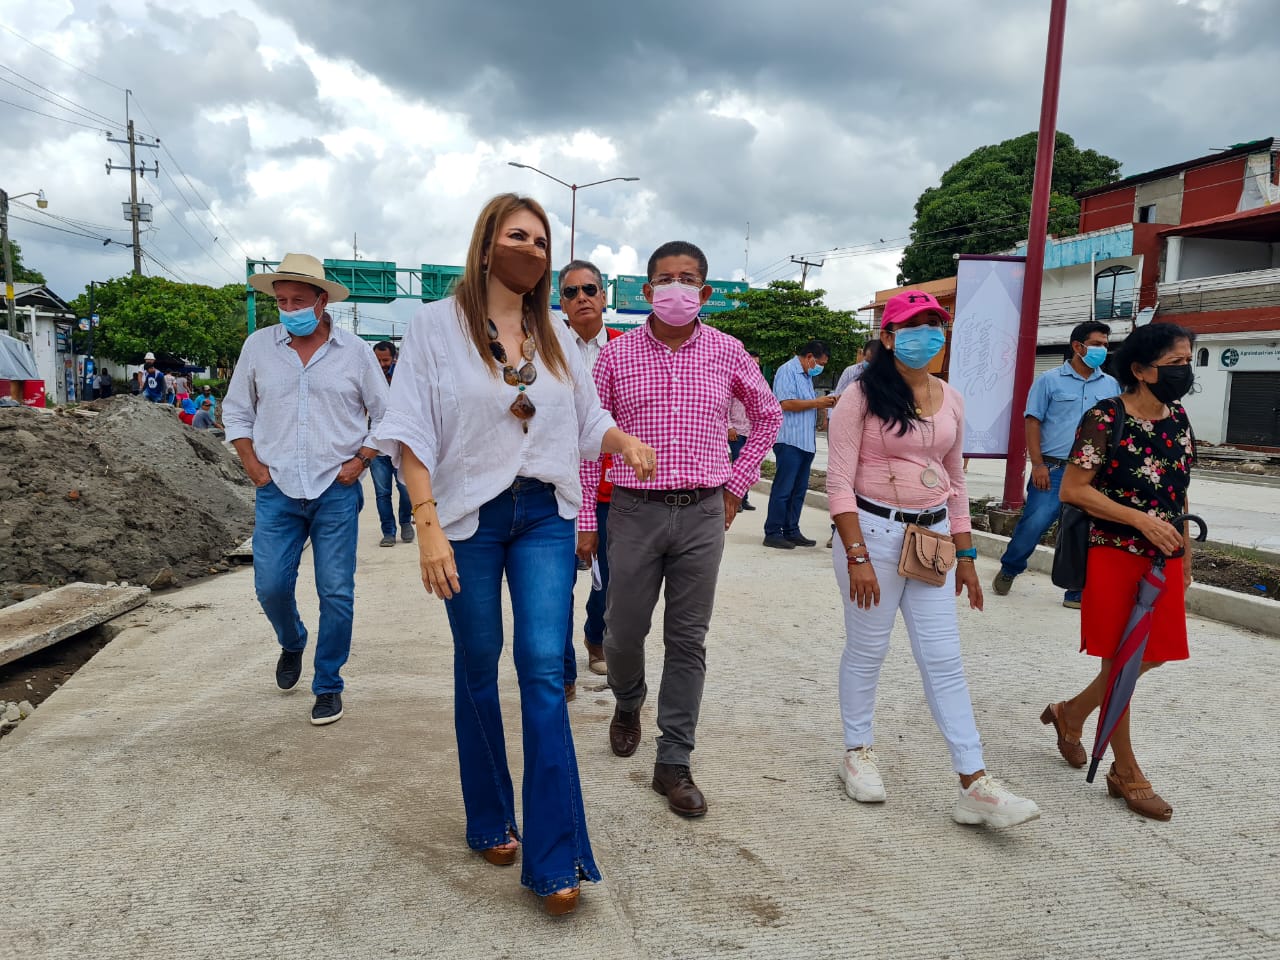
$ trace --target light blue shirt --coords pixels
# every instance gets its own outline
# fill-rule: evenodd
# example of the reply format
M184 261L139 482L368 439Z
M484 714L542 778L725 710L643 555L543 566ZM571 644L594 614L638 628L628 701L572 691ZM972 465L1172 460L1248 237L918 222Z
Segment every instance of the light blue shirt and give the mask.
M816 453L816 436L817 414L816 407L801 411L783 411L782 425L775 442L790 445L809 453ZM798 357L794 357L777 369L773 383L773 392L778 401L793 400L812 400L817 398L812 379L804 370Z
M1116 379L1100 370L1093 371L1087 380L1081 377L1068 361L1058 367L1043 373L1034 382L1027 399L1025 414L1041 422L1041 452L1043 456L1065 459L1070 453L1079 423L1084 413L1101 400L1118 396L1121 391Z

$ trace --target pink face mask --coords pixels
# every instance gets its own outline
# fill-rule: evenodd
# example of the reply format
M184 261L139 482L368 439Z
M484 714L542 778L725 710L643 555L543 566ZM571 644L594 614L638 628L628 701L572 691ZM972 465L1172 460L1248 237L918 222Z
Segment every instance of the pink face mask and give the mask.
M653 288L652 305L654 314L667 325L678 327L684 327L697 319L701 306L701 288L676 282Z

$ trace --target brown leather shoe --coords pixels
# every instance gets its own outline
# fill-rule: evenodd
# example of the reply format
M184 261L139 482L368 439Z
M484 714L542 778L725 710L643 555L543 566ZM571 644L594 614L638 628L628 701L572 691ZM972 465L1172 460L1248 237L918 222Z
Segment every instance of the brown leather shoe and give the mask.
M607 667L602 645L593 644L589 642L584 642L587 651L590 671L598 675L607 675Z
M667 797L669 809L678 815L691 818L703 816L707 811L705 798L692 779L689 767L684 765L655 763L652 786L655 791Z
M615 755L622 757L628 757L634 754L640 742L642 735L639 707L633 711L625 711L615 706L615 711L609 726L609 740L611 748Z
M565 683L564 688L565 698L567 702L572 701L576 698L576 683Z
M1046 707L1040 718L1043 724L1048 725L1052 724L1057 734L1057 748L1064 759L1074 768L1081 768L1085 766L1087 759L1087 754L1080 741L1078 736L1071 736L1061 718L1065 703L1060 702Z
M1173 808L1164 799L1154 792L1149 781L1139 774L1133 775L1133 779L1125 779L1117 772L1114 762L1106 776L1107 789L1110 796L1114 798L1122 798L1130 810L1146 818L1161 821L1169 821L1173 814Z

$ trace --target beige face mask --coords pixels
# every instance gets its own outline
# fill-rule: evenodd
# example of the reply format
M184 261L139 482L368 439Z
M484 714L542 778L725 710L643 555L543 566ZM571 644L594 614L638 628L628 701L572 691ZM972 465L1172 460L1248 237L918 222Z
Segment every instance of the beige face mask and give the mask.
M495 244L490 254L489 269L492 275L511 291L521 295L528 293L534 289L546 272L547 260L541 251L533 244L521 244L515 245Z

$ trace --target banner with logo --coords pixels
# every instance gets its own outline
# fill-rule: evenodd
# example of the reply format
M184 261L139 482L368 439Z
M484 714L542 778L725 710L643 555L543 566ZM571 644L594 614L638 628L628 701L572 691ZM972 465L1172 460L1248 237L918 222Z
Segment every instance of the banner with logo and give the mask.
M965 404L965 456L996 458L1008 455L1009 428L1013 401L1012 392L1019 331L1021 302L1026 257L961 255L958 261L956 307L951 342L949 381L963 396Z

